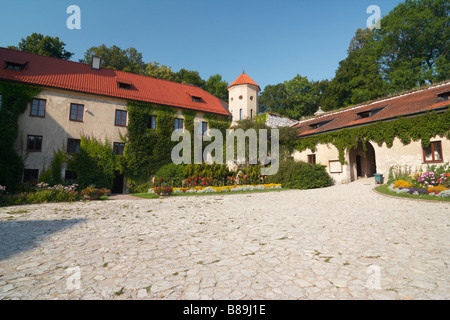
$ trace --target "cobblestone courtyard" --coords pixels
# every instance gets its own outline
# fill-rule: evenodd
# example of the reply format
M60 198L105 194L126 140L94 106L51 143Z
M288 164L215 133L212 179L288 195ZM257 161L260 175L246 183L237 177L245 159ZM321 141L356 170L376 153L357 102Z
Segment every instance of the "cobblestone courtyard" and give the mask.
M386 197L373 192L373 180L360 180L350 184L315 190L296 190L248 194L223 194L144 200L120 200L36 205L0 208L0 299L450 299L450 276L448 266L450 259L450 203L408 200Z

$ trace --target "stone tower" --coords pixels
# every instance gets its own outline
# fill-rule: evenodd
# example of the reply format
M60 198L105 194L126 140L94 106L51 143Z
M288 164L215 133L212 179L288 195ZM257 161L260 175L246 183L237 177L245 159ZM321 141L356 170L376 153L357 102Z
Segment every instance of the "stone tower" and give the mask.
M258 84L251 79L244 71L232 84L228 86L229 96L229 110L232 115L232 122L233 124L240 120L246 119L250 119L254 117L258 114L258 92L261 90Z

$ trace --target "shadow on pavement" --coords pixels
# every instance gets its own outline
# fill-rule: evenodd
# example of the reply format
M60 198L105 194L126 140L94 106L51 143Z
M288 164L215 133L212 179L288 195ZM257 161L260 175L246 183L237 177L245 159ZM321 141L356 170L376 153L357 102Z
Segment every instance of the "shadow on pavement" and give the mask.
M40 220L18 221L0 221L0 260L23 251L33 248L36 245L41 241L52 234L82 222L87 219L71 219L69 220Z

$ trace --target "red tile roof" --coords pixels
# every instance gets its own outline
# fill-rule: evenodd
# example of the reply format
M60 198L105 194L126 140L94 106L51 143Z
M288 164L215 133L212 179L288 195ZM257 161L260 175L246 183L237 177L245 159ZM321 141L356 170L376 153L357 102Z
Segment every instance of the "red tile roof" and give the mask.
M243 73L232 83L227 87L229 88L236 85L245 84L249 84L257 86L260 91L260 88L258 84L250 78L247 74Z
M445 92L450 92L450 82L441 84L382 99L352 107L339 111L331 112L309 119L300 122L292 127L297 128L299 137L323 133L330 131L366 124L373 122L386 120L400 116L406 116L421 113L432 110L445 109L449 109L450 101L438 101L438 94ZM378 108L383 108L378 112L370 117L362 118L357 117L359 113L366 112ZM326 121L331 121L315 129L314 124L320 123Z
M111 97L127 100L139 101L188 109L221 115L230 116L227 104L204 90L189 84L182 84L130 73L104 68L97 70L92 69L91 65L32 54L0 47L0 79L41 86ZM19 71L5 69L7 62L25 64L24 69ZM118 88L118 82L127 84L130 89ZM194 102L191 96L202 97L202 102Z

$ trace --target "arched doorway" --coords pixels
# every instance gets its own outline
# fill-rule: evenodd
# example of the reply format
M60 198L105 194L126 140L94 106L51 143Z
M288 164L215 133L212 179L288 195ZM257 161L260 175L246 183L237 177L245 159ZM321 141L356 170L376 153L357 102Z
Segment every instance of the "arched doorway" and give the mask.
M357 147L350 150L349 154L350 166L351 181L355 181L359 178L373 177L376 172L376 168L375 151L373 147L370 142L366 142L366 150L364 153L364 147L362 142L359 142Z

